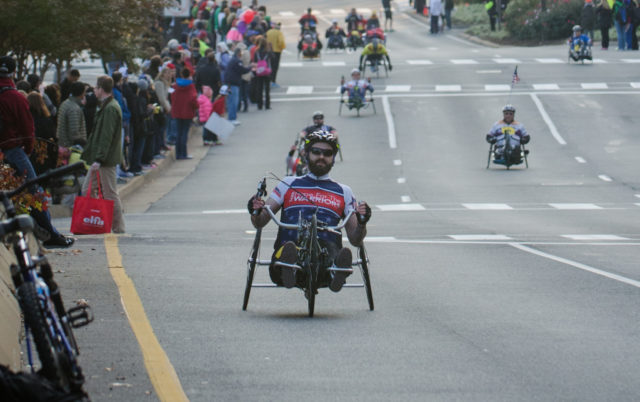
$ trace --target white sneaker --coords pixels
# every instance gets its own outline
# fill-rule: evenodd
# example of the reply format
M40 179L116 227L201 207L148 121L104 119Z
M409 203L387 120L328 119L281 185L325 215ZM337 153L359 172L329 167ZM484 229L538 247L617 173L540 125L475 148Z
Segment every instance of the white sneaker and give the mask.
M241 124L241 122L237 120L234 120L230 122L235 126L237 126Z

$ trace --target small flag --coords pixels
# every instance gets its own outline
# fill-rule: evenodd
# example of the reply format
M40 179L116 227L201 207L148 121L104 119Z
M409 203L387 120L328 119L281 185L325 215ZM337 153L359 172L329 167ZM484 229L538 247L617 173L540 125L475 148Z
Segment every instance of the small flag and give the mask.
M512 81L512 86L520 81L517 70L517 66L516 66L514 71Z

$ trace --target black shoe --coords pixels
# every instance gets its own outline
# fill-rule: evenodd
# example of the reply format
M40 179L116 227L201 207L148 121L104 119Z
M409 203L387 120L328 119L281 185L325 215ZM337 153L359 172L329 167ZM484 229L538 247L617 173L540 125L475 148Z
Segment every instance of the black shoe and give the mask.
M75 240L74 239L70 237L66 237L62 235L57 235L48 240L43 242L43 246L47 248L65 248L69 247L73 244Z
M351 269L352 265L352 254L350 249L345 247L340 250L335 260L335 267L345 269ZM331 291L336 292L340 291L351 272L343 271L331 271L332 275L332 279L329 287Z
M297 249L294 243L288 240L282 247L280 256L279 261L289 264L295 264L297 259ZM281 277L283 285L287 288L293 288L296 284L295 269L290 267L281 267Z

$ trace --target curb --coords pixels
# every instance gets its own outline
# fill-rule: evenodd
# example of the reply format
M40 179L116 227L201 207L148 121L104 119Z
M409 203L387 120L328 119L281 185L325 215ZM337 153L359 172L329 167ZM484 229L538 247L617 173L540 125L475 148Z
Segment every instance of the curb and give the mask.
M175 147L170 151L166 152L165 159L153 160L157 167L147 171L143 176L135 176L128 179L126 183L117 185L118 193L122 202L123 201L147 183L159 177L161 173L172 165L176 161L175 156ZM61 204L49 205L49 211L52 218L68 218L72 216L73 209ZM192 149L199 146L195 143L200 141L202 128L193 124L189 132L188 149Z

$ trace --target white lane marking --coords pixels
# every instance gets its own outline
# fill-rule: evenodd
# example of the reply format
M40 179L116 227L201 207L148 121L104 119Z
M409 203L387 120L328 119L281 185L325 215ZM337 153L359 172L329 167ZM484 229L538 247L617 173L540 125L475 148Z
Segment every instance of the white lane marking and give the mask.
M602 270L574 261L550 254L516 243L508 243L513 247L521 250L530 253L565 264L572 266L576 268L618 281L635 287L640 288L640 282L626 277Z
M562 237L574 240L594 241L599 240L610 240L614 241L625 240L631 240L628 238L610 234L592 234L588 235L580 234L569 234L560 236Z
M387 85L384 91L387 92L410 92L411 88L411 85Z
M356 11L359 14L363 14L363 16L369 16L371 13L372 12L370 8L357 8Z
M502 72L502 70L476 70L476 73L479 74L497 74Z
M297 15L294 12L290 11L280 11L279 14L280 16L285 17L291 17Z
M408 204L389 204L375 205L381 211L389 212L402 211L422 211L426 210L425 207L420 204L415 203L411 204L407 203Z
M566 145L566 142L559 133L557 129L552 121L550 117L545 110L541 102L538 98L536 94L530 94L530 96L536 105L543 119L547 124L551 133L556 140L560 145Z
M322 64L325 67L343 67L347 64L343 61L323 61Z
M410 196L406 195L402 195L404 196L401 196L401 202L406 203L412 202L411 201L411 200Z
M399 184L403 184L406 183L406 178L402 177L401 177L397 179L397 183Z
M597 176L599 177L598 178L604 181L608 182L612 182L613 180L612 178L606 175L602 174Z
M605 83L581 83L581 87L584 89L608 89L608 85Z
M493 61L499 64L517 64L521 63L521 61L517 59L511 58L494 58Z
M640 82L631 82L630 85L632 87L638 89L640 89Z
M411 65L432 65L433 63L432 61L428 60L406 60L407 63Z
M476 210L510 210L514 208L506 204L498 203L465 203L461 204L467 209Z
M391 149L397 149L397 142L396 137L395 126L392 114L391 115L390 104L387 96L386 95L382 97L385 118L387 123L388 133L389 145Z
M375 242L382 243L391 242L395 242L395 237L389 236L367 236L366 239L367 239L367 243Z
M508 91L512 88L511 87L510 85L502 84L488 84L486 85L485 86L485 90L488 91Z
M606 64L609 62L603 59L595 58L591 61L595 64Z
M621 59L622 62L627 63L640 63L640 59Z
M435 87L435 91L440 92L458 92L462 90L462 89L461 85L436 85Z
M289 86L286 93L289 94L311 94L313 91L313 86Z
M549 83L545 84L532 84L533 89L536 90L558 90L560 89L558 85L553 83Z
M564 61L560 59L556 58L536 58L535 60L540 63L547 64L551 64L564 63Z
M340 94L341 92L341 86L337 86L335 93Z
M458 65L464 65L475 64L479 64L476 60L470 59L450 59L451 63Z
M640 198L640 194L635 194L633 195L637 198Z
M640 203L637 203L633 204L640 207Z
M245 213L247 209L229 209L227 210L206 210L202 211L202 214L236 214Z
M342 9L330 9L330 13L332 14L339 15L345 15L347 14L346 10Z
M578 163L582 163L582 164L586 163L586 160L583 158L579 156L576 156L575 159Z
M303 63L301 62L283 62L279 64L279 67L303 67Z
M596 204L589 203L549 203L550 206L556 209L565 210L589 210L604 209Z
M394 166L400 166L402 165L402 161L398 159L393 161Z
M490 234L479 234L475 235L449 235L447 236L455 240L468 241L475 241L486 240L497 241L501 240L505 241L513 239L505 235L497 234L496 235Z

